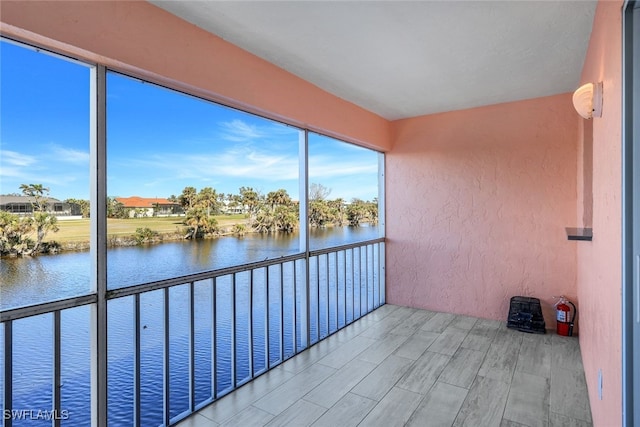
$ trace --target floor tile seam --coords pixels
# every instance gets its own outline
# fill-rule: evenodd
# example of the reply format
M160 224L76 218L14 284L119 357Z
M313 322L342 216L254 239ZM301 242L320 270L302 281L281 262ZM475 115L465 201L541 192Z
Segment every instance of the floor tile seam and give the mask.
M432 332L438 334L438 337L434 338L433 340L421 355L421 357L423 356L426 351L430 351L430 349L439 338L441 337L442 333L443 332ZM431 332L433 331L429 331L427 332Z
M386 318L391 314L398 310L401 306L394 305L384 303L386 304L381 305L377 308L376 309L371 311L370 313L372 313L377 310L385 306L394 307L394 309L389 309L387 313L378 319L374 319L372 320L378 321L382 320ZM359 317L362 318L363 316Z
M375 362L370 360L366 360L361 357L360 356L368 350L370 349L370 347L381 342L383 342L386 340L379 340L379 342L377 343L373 343L368 347L365 349L355 357L353 358L355 359L371 363L376 363L374 364L378 365L383 362ZM397 345L395 349L385 356L385 358L381 361L383 361L389 356L395 353L400 346L401 346L409 340L410 336L408 336L399 344ZM400 337L405 337L402 335L397 335ZM402 356L397 356L400 357Z
M252 402L253 403L254 403L279 389L294 380L299 380L298 376L300 376L304 373L310 369L315 365L319 364L319 363L318 362L314 362L314 363L306 367L302 370L296 374L295 374L290 378L279 384L278 386L271 390L265 393L258 399ZM320 364L322 367L326 368L335 369L328 366Z
M550 407L549 412L549 418L553 414L565 417L571 419L571 420L582 421L591 425L593 425L593 419L589 420L587 420L566 414L555 411L552 411Z
M295 374L286 380L282 382L260 395L252 392L247 392L251 397L248 401L247 405L242 406L240 410L232 415L225 418L220 421L215 420L206 416L202 412L211 406L216 405L222 405L222 400L242 391L244 387L269 374L272 370L278 367L274 367L271 371L266 371L262 374L239 387L211 402L194 413L201 415L207 419L218 424L223 424L241 412L252 406L258 401L281 386L286 382L295 377Z
M460 417L461 413L465 407L465 403L466 403L468 398L469 398L471 387L467 392L464 399L463 400L453 420L452 426L455 426L456 424L457 419ZM471 388L476 381L478 377L478 375L476 375L473 382Z
M549 368L548 373L547 375L539 375L539 374L526 369L526 367L524 368L520 368L521 364L520 362L520 358L518 358L518 360L516 364L515 371L516 372L522 373L548 379L550 383L550 381L552 377L551 372L551 368Z
M416 392L415 390L411 390L407 388L401 386L396 383L389 390L389 391L394 388L396 388L409 392L416 394L418 394L422 396L421 401L428 393L428 391L424 393L420 392ZM429 390L431 390L437 381L437 379L429 388Z
M363 329L355 336L360 336L371 328L377 326L377 324L381 321L372 319L370 320L371 324L362 327ZM362 317L357 320L345 326L345 328L348 327L355 327L354 324L364 318Z
M274 416L275 417L287 410L291 405L290 405L279 413L275 413L267 409L265 409L255 405L256 402L249 406L253 406L256 408L266 412ZM246 410L246 408L242 410ZM225 420L225 422L227 421L229 420ZM232 418L231 416L229 419ZM295 405L295 400L294 403Z
M505 420L518 426L527 427L536 427L538 426L533 426L528 424L524 424L520 422L504 417L501 420L501 422ZM547 426L549 425L547 422Z
M280 412L278 413L277 414L267 409L264 409L254 405L258 402L257 401L250 405L258 409L273 415L274 418L282 414L288 410L301 400L305 400L304 401L326 409L325 407L316 403L308 401L309 400L304 399L304 396L300 396L300 397L296 399L289 405ZM245 409L242 410L246 410L246 407Z
M422 357L427 350L428 352L428 347L429 347L434 343L432 342L431 344L420 353L416 359L408 359L416 361ZM407 358L396 354L401 346L399 346L389 355L393 355L397 357L401 357L407 359L409 358ZM403 343L403 344L410 340L413 337L411 336L404 342ZM358 359L361 360L363 359Z
M207 422L207 424L214 423L215 426L218 426L222 424L218 422L207 417L197 412L194 413L181 420L179 424L177 425L179 426L187 420L193 417L197 417L200 416L204 418L205 419L201 421L204 422L202 423Z
M445 367L439 375L434 384L439 382L445 384L467 390L468 392L471 388L471 386L477 377L477 372L473 379L470 386L469 387L465 387L461 385L448 382L444 379L441 379L442 376L445 369L446 369L446 364Z
M551 342L552 351L551 364L552 364L551 368L554 369L554 362L557 362L557 359L566 359L569 354L574 352L573 348L568 351L560 351L561 347L566 347L573 346L577 347L579 358L579 363L577 364L573 363L568 366L564 366L560 367L561 369L575 371L580 372L580 371L584 372L584 363L580 346L579 341L575 344L571 343L570 341L566 341L566 339L571 339L571 337L563 337L555 334L556 339L552 339ZM554 355L559 356L563 357L554 357Z
M231 425L229 424L228 424L231 420L232 419L248 409L253 408L256 410L264 412L272 417L265 423L261 425L263 426L267 424L273 419L277 416L268 411L263 409L256 406L252 403L241 410L232 416L228 417L221 422L217 423L218 426Z
M550 391L550 381L549 383L549 387L547 391L544 395L545 397L549 397L549 399L547 399L547 403L543 406L546 408L546 412L547 416L546 417L547 424L549 427L550 423L551 412ZM527 426L527 424L514 420L507 418L506 418L503 413L503 419L506 419L512 422L513 422ZM507 395L507 400L505 404L505 412L509 401L509 397L511 396L511 386L510 384L510 389ZM546 378L538 376L540 378L546 379ZM530 427L534 427L536 426L532 426Z
M221 422L219 422L208 417L201 413L203 411L207 408L208 408L209 405L208 405L193 413L191 416L196 415L200 415L207 419L208 420L215 423L220 424ZM232 417L228 417L222 421L223 422ZM216 402L215 401L210 404L211 405ZM241 409L244 410L244 409L245 408Z
M325 409L325 412L329 410L338 403L339 403L342 398L337 400L336 403L335 403L328 407L327 406L317 402L312 401L308 399L307 400L307 396L310 392L303 396L299 399L297 400L302 400L306 402L320 407Z
M481 363L479 365L478 371L475 376L469 389L470 390L477 377L490 378L485 375L480 375L479 373L484 365L488 360L489 353L493 344L493 340L492 340L486 350L480 350L466 347L462 347L462 345L458 348L465 348L471 350L482 352L484 353ZM518 355L516 359L516 367L517 365L517 358L519 358L521 344L518 349ZM509 383L510 385L513 378L513 371ZM515 366L514 371L515 373Z
M377 365L375 369L386 361L390 356L394 356L408 361L414 362L416 361L405 357L396 355L394 351L387 355L383 360L378 363L365 360L359 357L353 359L357 360L370 363L374 363Z
M448 322L447 324L442 326L438 328L423 329L422 327L419 329L427 332L432 332L436 333L441 334L450 326L448 325L452 322Z
M455 349L456 350L452 353L454 354L443 353L438 351L431 350L432 352L444 355L451 357L457 352L460 347L461 347L462 343L468 334L468 330L466 335L465 333L465 336ZM439 337L431 344L427 350L431 349L429 348L441 337ZM442 335L442 334L443 333L439 334Z
M359 356L367 350L373 345L377 343L373 342L363 349L363 350L356 354L354 356L344 363L338 368L334 366L323 363L322 364L322 359L324 359L324 357L315 362L315 364L319 364L323 366L329 367L337 370L338 371L344 367L346 365L354 360L364 360L359 357ZM325 356L325 357L329 355L330 353L326 355ZM374 362L369 362L372 363L376 363ZM335 351L339 349L334 350Z
M583 418L568 414L569 413L559 412L557 411L552 409L552 403L550 398L549 400L549 415L554 414L561 415L568 418L572 419L589 423L593 423L593 416L591 410L590 403L588 400L588 395L587 397L587 401L589 404L589 420L587 420Z
M465 331L468 333L471 332L471 329L470 329L459 327L455 325L451 325L447 326L458 330Z
M459 415L469 394L470 388L469 389L455 385L444 382L442 382L437 379L430 388L425 394L412 413L405 424L409 423L413 417L413 416L420 408L422 404L427 398L429 394L435 387L438 383L445 384L465 390L465 396L460 406L453 419L455 421L452 423L452 427L455 423L456 418L457 419ZM475 382L475 377L474 380Z
M301 396L301 399L303 399L312 392L326 382L330 380L329 379L333 377L333 375L337 373L339 371L337 371L328 376L314 387ZM316 402L312 402L308 401L311 403L315 403Z
M347 393L352 393L365 398L379 402L381 400L374 399L370 397L359 394L353 391L356 387L372 374L378 367L384 363L387 359L394 354L390 354L366 375L352 387ZM404 376L411 368L416 361L409 359L405 358L401 356L393 355L396 357L411 362L404 370L402 373L396 380L389 388L389 390L395 386ZM357 360L362 360L361 358ZM373 363L372 361L368 363Z
M485 363L487 361L487 357L489 353L489 348L487 348L483 355L482 360L479 365L478 369L475 376L474 377L473 381L471 381L471 385L470 385L468 390L471 390L471 388L475 382L478 377L480 376L479 373L482 367ZM483 351L481 350L473 350L476 351Z
M237 412L233 413L233 415L228 416L221 420L220 421L214 420L202 414L199 415L201 415L212 422L217 423L215 424L221 425L227 422L234 417L245 410L253 405L256 401L255 401L243 407ZM196 412L197 415L200 412Z
M251 402L251 405L255 405L259 400L261 400L270 394L275 392L279 389L287 384L298 376L302 374L318 363L318 361L303 370L297 374L283 382L273 389L256 399ZM331 369L334 371L329 375L325 375L323 380L311 389L313 389L318 386L338 371L337 369L324 365L320 364L322 367ZM281 389L278 394L282 392Z
M301 398L308 402L313 403L325 407L325 406L315 402L305 399L308 395L328 381L341 370L336 370L335 372L328 376L314 387L302 396ZM355 388L357 384L358 384L372 372L375 368L375 367L370 371L353 386L345 393L345 395ZM372 363L371 361L367 363ZM356 359L351 359L354 360Z
M412 337L419 329L420 328L410 328L410 331L412 331L408 334L404 333L400 333L394 330L398 328L394 328L386 335L391 335L408 337ZM409 330L409 328L406 329Z
M362 417L358 423L357 422L356 427L367 427L367 426L362 424L364 421L369 415L377 406L381 401L377 401L374 399L367 398L376 402ZM359 395L357 393L353 393L361 397L367 397Z
M452 384L444 380L440 380L447 367L453 360L455 355L460 348L459 346L454 355L449 356L449 360L438 375L434 383L434 386L438 382L457 387L462 388L467 390L467 391L471 389L471 387L475 381L478 376L478 373L485 360L487 352L483 355L482 362L478 365L478 369L476 372L469 388L461 386L457 384ZM477 350L472 350L475 351Z
M264 427L272 423L274 419L283 414L297 404L298 402L303 401L310 404L320 407L321 409L325 409L322 413L322 414L317 417L311 424L315 423L318 419L324 415L327 411L323 406L315 404L315 403L307 401L301 398L297 400L294 403L288 407L279 414L275 416L266 423L261 425ZM254 427L254 426L246 426L249 427ZM260 426L256 426L255 427L259 427Z
M464 407L464 405L468 398L471 390L473 386L478 380L478 378L482 378L489 379L493 381L501 382L507 385L508 389L506 394L506 398L502 409L501 420L504 419L504 416L511 391L511 387L513 379L513 374L515 371L515 367L508 382L498 380L479 374L480 370L484 364L487 359L489 348L485 353L482 362L479 367L478 372L474 378L465 398L456 415L453 425L460 415L460 413ZM518 349L518 357L519 353L520 349Z
M401 375L399 375L395 382L389 386L388 390L385 394L378 402L382 401L382 400L390 391L392 388L397 387L404 390L409 391L416 393L415 391L409 390L398 385L398 384L404 377L413 367L417 362L417 360L413 360L401 357L402 356L395 356L409 361L410 361L410 364L406 366Z
M509 398L511 395L513 380L515 374L516 369L515 365L512 373L511 371L511 377L508 383L508 389L506 394L506 398L502 409L501 420L505 419L505 415L507 407L509 402ZM520 356L520 352L521 344L518 350L518 354L517 358ZM517 365L517 360L516 358L516 367Z
M366 396L355 391L353 390L355 389L357 385L350 390L346 393L350 393L359 396L359 397L368 399L373 401L376 402L376 405L381 401L369 396Z
M552 356L550 366L550 371L553 371L555 369L577 373L584 373L584 366L582 362L578 363L572 363L567 366L563 366L563 364L553 360L557 358Z
M406 425L410 423L413 418L413 417L417 411L418 411L429 394L429 390L430 392L435 386L437 382L437 380L422 397L407 419L407 420L404 424ZM406 390L401 387L397 387L403 390Z
M396 387L404 391L410 392L416 394L421 394L401 387L396 385L397 383L388 388L387 392L378 400L363 396L353 392L352 393L365 398L372 400L377 403L371 407L369 411L365 414L357 425L358 427L362 426L363 427L367 427L361 424L368 416L384 399L391 391L395 387ZM420 401L422 401L423 395ZM406 420L408 421L410 418ZM414 411L415 413L415 408Z

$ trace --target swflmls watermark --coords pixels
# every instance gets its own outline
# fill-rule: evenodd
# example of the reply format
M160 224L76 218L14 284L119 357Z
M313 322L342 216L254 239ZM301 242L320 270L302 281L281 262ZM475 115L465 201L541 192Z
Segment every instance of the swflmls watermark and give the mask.
M69 419L69 410L53 410L31 409L5 409L3 412L3 418L6 420L49 420L47 421L56 420L65 420Z

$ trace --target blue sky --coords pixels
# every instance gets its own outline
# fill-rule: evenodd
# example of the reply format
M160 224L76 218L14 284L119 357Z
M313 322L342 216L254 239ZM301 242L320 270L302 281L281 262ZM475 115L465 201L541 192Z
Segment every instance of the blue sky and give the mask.
M212 187L220 193L237 193L240 186L252 187L264 193L284 187L294 199L298 199L298 129L141 82L111 72L107 79L107 151L108 195L115 196L167 197L180 194L185 186ZM3 42L0 50L0 194L19 192L20 183L40 183L51 189L51 196L63 200L69 198L89 198L89 67ZM348 200L354 197L370 200L377 196L377 153L315 134L310 134L309 143L310 182L319 183L331 189L330 198L341 197Z

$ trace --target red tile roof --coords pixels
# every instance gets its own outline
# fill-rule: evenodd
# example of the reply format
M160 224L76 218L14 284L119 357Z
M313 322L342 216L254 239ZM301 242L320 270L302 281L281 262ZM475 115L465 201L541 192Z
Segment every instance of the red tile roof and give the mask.
M122 203L125 208L152 208L157 205L179 205L164 198L146 198L135 196L126 198L122 197L118 197L114 198L119 202Z

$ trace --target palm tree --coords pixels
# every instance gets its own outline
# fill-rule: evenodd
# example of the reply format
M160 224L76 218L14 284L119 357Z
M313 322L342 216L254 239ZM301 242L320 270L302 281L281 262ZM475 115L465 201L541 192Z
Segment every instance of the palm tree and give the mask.
M260 196L257 191L250 187L241 187L239 190L241 198L241 202L248 210L250 217L254 218L258 211L260 203Z
M220 227L218 226L218 222L214 217L210 216L208 216L203 222L202 226L201 224L201 229L204 234L219 234L220 232Z
M330 207L334 225L339 226L343 226L345 219L345 204L344 199L340 198L328 201L328 206Z
M289 233L294 231L294 230L298 225L298 219L297 210L293 208L288 206L281 205L276 207L274 211L274 217L276 226L278 230Z
M23 194L34 199L31 203L34 213L32 220L36 230L36 242L30 253L37 254L43 240L50 231L54 232L58 232L57 219L54 215L47 212L47 201L49 192L49 188L45 187L41 184L21 184L20 188Z
M326 201L322 200L311 200L309 206L309 224L313 227L324 227L328 223L332 222L333 216L331 215L331 211Z
M35 225L36 229L36 241L31 253L37 254L41 244L44 239L49 232L57 232L59 228L57 224L57 218L49 213L45 212L35 212L33 217L33 221Z
M270 232L274 230L276 226L275 219L274 215L270 212L262 210L257 213L255 220L253 224L253 228L260 233L265 233Z
M195 207L187 211L186 216L184 222L189 228L189 232L184 238L190 239L194 239L198 237L199 227L208 225L208 216L203 208Z
M65 203L67 203L71 205L76 205L80 210L81 214L83 218L89 218L90 212L90 203L88 200L80 199L70 198L65 200Z
M195 206L197 199L197 191L195 187L188 186L184 188L181 195L179 197L180 203L183 207L186 213L190 209Z
M10 254L21 255L29 253L29 248L33 243L29 237L33 230L33 222L32 218L22 218L17 215L4 211L0 211L0 255Z
M206 210L207 216L211 215L211 211L216 212L218 211L218 195L215 189L210 187L206 187L201 189L197 197L197 203L203 206Z
M41 212L46 211L47 203L47 197L50 190L41 184L21 184L20 188L23 194L34 199L31 203L34 211L39 211Z
M279 189L279 190L271 192L267 194L267 204L271 206L271 209L275 209L276 206L289 206L292 201L290 197L285 189Z
M368 211L366 206L364 202L360 199L354 198L351 203L347 208L347 218L351 226L359 226L361 222L367 218Z

